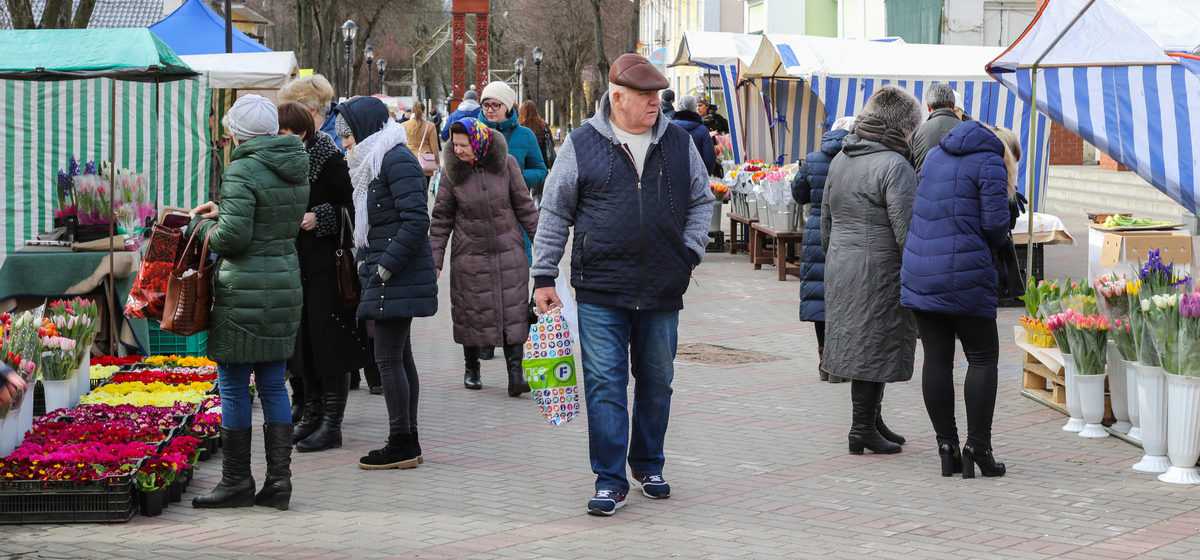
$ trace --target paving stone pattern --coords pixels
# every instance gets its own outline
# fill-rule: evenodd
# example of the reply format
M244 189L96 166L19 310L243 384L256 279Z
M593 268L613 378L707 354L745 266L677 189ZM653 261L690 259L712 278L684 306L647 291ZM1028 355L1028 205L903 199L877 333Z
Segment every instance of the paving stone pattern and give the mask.
M544 423L531 402L505 396L502 359L484 363L484 391L465 391L461 385L461 350L452 343L446 281L442 281L442 313L414 324L414 346L421 375L421 431L427 462L417 470L368 472L356 468L357 458L385 440L384 398L353 391L346 420L344 449L294 456L295 494L289 513L259 508L220 511L191 509L190 495L157 518L138 517L124 525L0 527L0 558L142 558L187 560L204 558L355 559L656 559L863 558L884 559L1041 558L1095 559L1200 557L1200 489L1169 486L1130 470L1140 451L1115 439L1085 440L1061 431L1063 416L1019 395L1019 360L1009 334L1019 312L1008 309L1001 314L1001 379L994 432L996 453L1008 464L1008 477L968 480L941 477L933 434L921 400L919 370L913 382L888 386L885 406L888 423L911 440L899 456L846 455L850 385L821 384L817 378L818 355L812 325L797 321L799 281L777 282L773 270L753 271L744 256L712 255L698 271L681 323L680 342L714 344L778 356L785 360L734 366L678 364L665 472L675 492L669 501L650 501L637 493L615 518L589 518L583 509L592 489L584 417L557 429ZM192 491L206 491L219 480L219 458L202 464ZM253 463L260 481L264 466L258 432ZM960 429L965 435L965 413L959 404ZM965 362L959 355L959 393Z

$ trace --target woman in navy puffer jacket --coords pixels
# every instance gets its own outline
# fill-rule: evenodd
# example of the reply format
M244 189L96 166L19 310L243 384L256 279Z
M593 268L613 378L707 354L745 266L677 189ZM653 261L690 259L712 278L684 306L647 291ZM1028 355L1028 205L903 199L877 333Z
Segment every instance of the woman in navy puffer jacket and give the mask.
M1003 476L1004 464L995 462L991 452L991 427L997 388L998 336L996 322L997 296L997 274L992 251L1006 245L1010 231L1010 199L1015 196L1016 162L1021 149L1013 133L968 120L954 128L927 157L922 170L902 262L901 304L915 312L924 353L922 389L926 408L936 432L944 477L962 470L965 477L973 477L976 463L985 476ZM969 365L964 386L968 421L968 439L960 454L954 402L953 371L956 337L962 343Z

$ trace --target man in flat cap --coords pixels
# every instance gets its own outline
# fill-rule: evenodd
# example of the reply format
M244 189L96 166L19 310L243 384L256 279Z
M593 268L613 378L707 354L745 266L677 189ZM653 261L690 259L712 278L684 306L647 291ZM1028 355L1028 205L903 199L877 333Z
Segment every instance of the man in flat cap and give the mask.
M610 87L594 117L570 134L558 154L556 165L546 180L534 248L535 301L541 313L561 304L554 287L570 228L574 227L570 278L577 299L592 468L597 478L588 513L609 516L624 505L630 487L625 464L648 499L665 499L671 491L663 477L664 439L669 417L679 314L692 273L706 250L713 200L706 168L688 133L661 115L659 92L669 83L653 65L637 54L624 54L613 63L609 75ZM635 382L631 441L626 391L631 371Z

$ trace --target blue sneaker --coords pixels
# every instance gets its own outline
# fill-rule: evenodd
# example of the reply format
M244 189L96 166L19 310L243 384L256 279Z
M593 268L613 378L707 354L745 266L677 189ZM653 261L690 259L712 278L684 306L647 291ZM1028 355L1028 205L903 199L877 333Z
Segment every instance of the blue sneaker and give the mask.
M634 475L641 488L643 495L651 499L666 499L670 497L670 486L661 475Z
M612 490L598 490L588 504L588 514L598 516L611 516L626 503L626 495L622 493Z

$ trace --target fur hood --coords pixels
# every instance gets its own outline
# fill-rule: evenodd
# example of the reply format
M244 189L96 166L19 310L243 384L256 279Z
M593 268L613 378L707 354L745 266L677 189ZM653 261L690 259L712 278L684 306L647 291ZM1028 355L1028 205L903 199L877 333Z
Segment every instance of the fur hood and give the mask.
M919 127L924 120L924 112L919 102L914 97L903 90L892 86L885 86L877 91L870 98L858 117L871 116L877 117L885 123L888 128L895 129L909 135Z
M491 140L487 155L479 162L479 166L487 173L502 174L506 172L508 153L507 141L499 131L492 129ZM452 140L445 143L441 159L444 163L444 170L452 184L463 184L473 171L473 166L462 161L455 155Z

